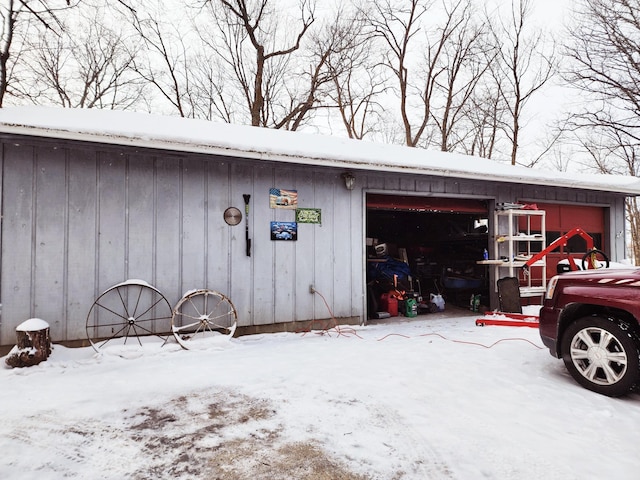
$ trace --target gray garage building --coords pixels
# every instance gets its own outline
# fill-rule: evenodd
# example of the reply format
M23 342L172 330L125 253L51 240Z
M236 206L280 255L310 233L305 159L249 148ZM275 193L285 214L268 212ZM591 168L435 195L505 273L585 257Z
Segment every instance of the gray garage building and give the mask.
M500 271L480 263L485 247L491 257L500 252L492 248L500 229L493 216L497 205L505 203L536 204L555 208L553 234L562 233L562 223L583 221L574 212L583 212L600 248L614 261L625 259L624 199L640 194L640 181L633 177L574 174L538 171L461 155L324 136L124 112L27 107L0 110L2 202L0 278L0 346L14 344L16 325L34 316L50 323L53 342L81 342L86 339L85 322L93 301L110 286L129 279L141 279L160 290L172 305L191 289L207 288L223 292L233 301L238 312L239 333L296 329L333 316L341 323L364 323L379 308L377 294L371 299L372 270L388 255L407 264L412 274L404 286L425 296L443 289L451 305L463 306L475 289L490 308L497 308L494 286ZM442 281L453 277L476 281L456 290ZM245 216L245 195L249 196L249 215Z

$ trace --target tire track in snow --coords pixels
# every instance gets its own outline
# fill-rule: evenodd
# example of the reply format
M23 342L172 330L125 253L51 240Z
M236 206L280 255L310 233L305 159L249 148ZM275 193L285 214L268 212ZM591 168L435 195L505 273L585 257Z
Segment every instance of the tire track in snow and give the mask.
M451 479L455 478L446 461L425 433L418 430L411 421L407 421L405 417L400 414L397 408L384 403L371 406L373 421L381 428L386 430L390 436L389 440L382 443L389 449L389 454L394 455L397 460L399 470L405 474L399 478L439 480ZM394 428L389 428L390 424Z

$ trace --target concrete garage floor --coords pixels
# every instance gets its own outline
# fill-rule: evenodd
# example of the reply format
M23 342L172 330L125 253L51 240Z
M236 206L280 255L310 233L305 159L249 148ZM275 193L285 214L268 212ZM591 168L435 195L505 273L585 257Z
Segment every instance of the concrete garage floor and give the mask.
M367 325L388 324L427 320L437 320L451 318L467 318L475 320L475 318L482 316L482 313L477 312L473 312L469 309L451 305L446 305L444 311L432 313L422 313L414 317L406 317L402 315L380 319L370 319L367 321Z

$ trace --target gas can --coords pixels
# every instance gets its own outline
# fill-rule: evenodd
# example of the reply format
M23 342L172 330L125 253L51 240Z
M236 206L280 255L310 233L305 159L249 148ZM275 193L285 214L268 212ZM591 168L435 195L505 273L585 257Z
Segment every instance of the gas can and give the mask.
M417 303L416 299L413 298L409 298L405 300L405 312L404 312L406 317L416 317L417 315Z
M396 296L390 293L385 293L381 295L380 306L383 311L387 311L391 316L398 316L398 300Z

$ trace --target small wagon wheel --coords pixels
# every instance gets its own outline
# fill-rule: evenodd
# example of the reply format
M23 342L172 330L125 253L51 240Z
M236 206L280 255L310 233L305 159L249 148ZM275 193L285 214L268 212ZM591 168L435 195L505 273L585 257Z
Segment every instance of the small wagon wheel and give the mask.
M143 345L139 336L154 335L166 342L166 337L157 332L168 332L172 313L170 304L161 292L154 287L141 280L128 280L122 283L112 286L97 297L89 311L86 323L86 331L88 340L96 351L108 345L126 344L130 337L136 337L138 344Z
M174 307L172 321L172 331L178 343L185 349L191 349L206 346L211 338L223 336L233 337L237 324L237 312L231 300L223 294L216 291L205 289L200 289L186 293Z

